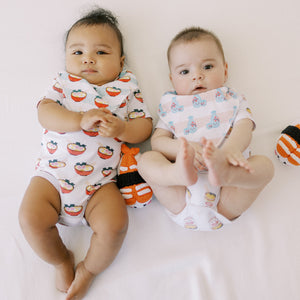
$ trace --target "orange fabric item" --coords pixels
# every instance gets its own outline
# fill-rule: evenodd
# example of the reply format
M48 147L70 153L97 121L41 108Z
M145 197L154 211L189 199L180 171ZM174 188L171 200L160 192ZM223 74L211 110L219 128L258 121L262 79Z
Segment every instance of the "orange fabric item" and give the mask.
M283 130L276 143L275 153L279 160L283 163L287 165L295 166L299 166L300 164L300 124L296 124L287 127Z
M123 144L121 148L122 156L119 164L117 182L119 188L121 193L124 198L127 205L131 207L138 208L144 207L151 202L153 194L152 190L139 174L137 168L137 162L136 157L139 153L140 149L138 148L129 148L127 145Z

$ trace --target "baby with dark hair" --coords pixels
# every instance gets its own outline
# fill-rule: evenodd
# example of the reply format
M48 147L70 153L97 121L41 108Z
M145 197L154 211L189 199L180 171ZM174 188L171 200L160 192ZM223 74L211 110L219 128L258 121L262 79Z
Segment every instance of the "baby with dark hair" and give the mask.
M119 29L119 23L117 19L110 11L100 8L93 10L77 21L73 24L71 28L67 31L66 38L66 42L67 42L69 34L75 27L85 26L102 25L107 25L112 28L117 36L120 45L121 55L122 56L124 55L123 42L123 37L121 32Z
M77 21L67 33L65 49L65 59L66 71L60 72L38 104L38 114L39 122L45 130L42 137L41 150L35 173L25 193L19 212L20 224L26 239L35 252L45 261L56 268L56 288L67 293L66 299L82 299L96 275L105 270L111 263L119 251L127 231L128 217L125 202L116 184L116 170L120 160L121 146L123 142L140 143L150 136L152 129L152 120L140 92L135 76L124 68L123 40L116 17L107 10L97 9ZM74 260L72 252L67 249L59 235L56 225L58 223L68 226L87 225L93 230L90 246L84 260L79 263L74 271Z

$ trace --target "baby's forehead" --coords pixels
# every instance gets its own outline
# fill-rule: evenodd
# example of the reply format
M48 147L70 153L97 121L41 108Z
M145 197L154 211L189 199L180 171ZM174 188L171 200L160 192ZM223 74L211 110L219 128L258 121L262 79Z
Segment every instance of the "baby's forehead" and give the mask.
M174 58L182 58L187 57L192 55L196 56L201 54L205 56L206 55L214 53L223 57L223 51L213 37L209 36L204 36L196 38L190 40L179 40L173 43L169 49L168 58L169 65L172 65ZM194 52L189 50L194 49Z
M107 24L93 24L89 25L83 24L78 24L71 28L68 35L68 39L71 36L88 33L91 33L97 36L100 36L100 38L103 34L108 33L111 35L113 33L114 33L113 36L117 38L117 35L115 31L112 27Z
M67 47L73 44L94 42L95 44L100 43L104 43L114 47L119 47L121 50L121 43L119 39L117 34L113 28L107 24L97 24L89 25L81 24L73 27L69 32L66 42Z
M175 42L171 45L170 52L171 53L174 49L188 47L195 47L196 45L203 44L203 45L207 44L214 45L217 47L218 47L218 45L212 36L203 36L201 37L195 38L191 40L179 40Z
M70 40L74 40L83 39L89 36L93 36L96 39L107 39L109 40L118 42L119 45L120 43L117 34L113 28L107 24L95 24L91 25L82 24L78 25L77 25L70 29L69 33L66 40L66 45L69 41Z

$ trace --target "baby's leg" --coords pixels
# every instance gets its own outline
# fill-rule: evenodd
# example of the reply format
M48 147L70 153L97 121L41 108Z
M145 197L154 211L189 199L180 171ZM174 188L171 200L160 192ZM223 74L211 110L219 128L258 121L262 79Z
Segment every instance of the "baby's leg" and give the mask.
M217 206L218 208L218 212L230 220L232 220L238 217L251 206L265 186L255 189L247 189L235 187L226 186L221 188L220 198L219 202Z
M175 163L171 163L167 158L159 152L154 151L150 151L145 153L139 158L138 163L138 168L143 177L145 176L148 182L156 183L162 186L178 186L176 185L188 186L194 184L197 180L197 171L193 164L194 160L194 150L187 142L184 138L180 138L180 144L178 153L176 159Z
M82 299L87 292L89 287L96 275L105 270L112 262L119 251L127 231L128 220L127 209L123 198L119 190L113 182L105 185L94 194L87 206L85 216L93 231L94 232L91 239L90 247L83 262L79 263L76 269L75 278L68 292L66 300L76 299L77 300Z
M254 189L259 188L266 185L270 181L273 176L274 172L273 164L267 157L263 156L253 156L248 159L248 166L247 168L240 166L235 166L229 163L225 155L222 150L215 147L212 142L208 141L204 147L203 152L203 157L205 162L208 169L208 174L210 183L215 186L231 186L240 187L248 189Z
M19 212L19 219L21 228L28 242L33 249L42 259L56 268L56 286L60 291L67 292L74 278L74 263L73 254L67 250L60 237L56 225L58 219L58 215L60 211L60 197L58 192L53 185L43 178L39 177L33 177L29 186L25 193Z
M170 162L166 157L159 152L154 151L150 151L143 154L138 161L138 168L139 172L144 179L151 187L156 197L160 202L163 205L170 211L175 214L179 213L185 207L185 196L186 186L189 186L193 184L197 181L197 171L193 164L194 160L194 149L189 145L185 139L181 138L180 141L180 146L175 163Z
M240 166L234 166L228 163L227 159L221 149L216 149L211 142L207 142L203 151L203 156L208 169L209 182L213 185L218 186L222 186L222 189L218 206L218 211L223 215L229 219L233 219L237 217L249 207L255 200L264 187L270 182L274 175L274 168L272 162L267 157L258 155L250 157L248 160L248 164L252 172L245 168Z

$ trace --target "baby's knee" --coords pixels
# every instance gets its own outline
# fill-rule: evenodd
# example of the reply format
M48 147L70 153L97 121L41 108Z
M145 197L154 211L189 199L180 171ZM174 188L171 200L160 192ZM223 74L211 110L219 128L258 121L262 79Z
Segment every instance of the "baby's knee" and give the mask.
M98 221L94 224L90 224L91 227L93 231L101 237L104 238L115 240L117 240L121 238L124 238L127 232L128 226L128 217L129 216L126 215L122 216L117 217L119 218L113 219L113 218L109 220L100 220Z
M137 163L137 167L139 172L142 176L146 176L147 175L147 171L151 169L151 168L148 167L151 165L153 157L153 151L149 151L145 152L138 158Z
M118 221L114 220L113 222L110 222L106 228L110 235L117 238L120 237L125 236L127 232L128 228L128 215L126 214L118 219Z
M270 182L274 176L275 172L274 165L272 161L266 156L261 156L261 164L263 167L265 171L265 175L267 182Z
M29 232L31 232L37 229L38 227L38 222L37 217L30 213L30 210L26 209L25 209L21 207L18 215L19 224L21 228L24 233Z
M137 161L137 165L139 172L141 168L142 169L146 161L147 161L147 157L149 156L148 152L146 152L142 154L138 157Z
M18 218L20 226L22 230L25 234L28 233L35 234L35 235L43 233L50 228L52 228L56 224L58 217L58 215L51 218L51 213L49 212L48 214L45 210L42 214L39 210L35 210L29 207L23 206L21 206L19 210Z

